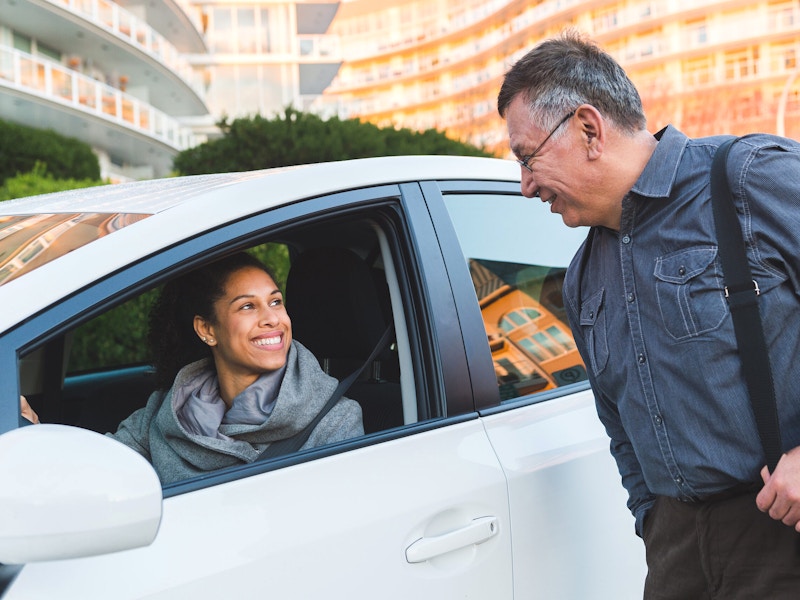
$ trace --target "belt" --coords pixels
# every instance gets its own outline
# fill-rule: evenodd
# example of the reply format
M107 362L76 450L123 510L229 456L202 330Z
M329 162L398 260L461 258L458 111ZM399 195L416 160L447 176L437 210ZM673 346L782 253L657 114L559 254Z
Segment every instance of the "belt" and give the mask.
M760 491L764 483L754 483L741 483L727 489L701 497L702 498L686 499L680 498L681 501L688 504L703 505L727 500L744 495Z

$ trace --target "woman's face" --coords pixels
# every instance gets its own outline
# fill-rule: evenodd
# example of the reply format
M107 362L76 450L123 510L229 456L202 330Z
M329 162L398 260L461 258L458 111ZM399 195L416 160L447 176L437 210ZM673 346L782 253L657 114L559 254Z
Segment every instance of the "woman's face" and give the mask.
M200 337L206 337L213 353L221 387L233 386L238 392L257 380L263 373L279 369L285 365L292 337L291 322L285 308L282 295L272 278L265 272L255 267L244 267L231 274L225 285L225 293L214 305L216 323L208 323L199 317L195 318L195 327Z

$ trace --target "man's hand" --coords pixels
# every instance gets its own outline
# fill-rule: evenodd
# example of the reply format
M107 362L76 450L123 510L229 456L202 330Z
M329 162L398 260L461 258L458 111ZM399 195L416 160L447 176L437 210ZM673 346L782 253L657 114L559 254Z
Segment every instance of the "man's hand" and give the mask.
M28 420L35 424L39 424L39 419L37 414L31 407L24 396L20 396L20 405L21 415Z
M756 498L756 504L761 511L768 513L771 518L778 520L800 532L800 446L783 455L773 473L771 475L766 465L760 472L765 485Z

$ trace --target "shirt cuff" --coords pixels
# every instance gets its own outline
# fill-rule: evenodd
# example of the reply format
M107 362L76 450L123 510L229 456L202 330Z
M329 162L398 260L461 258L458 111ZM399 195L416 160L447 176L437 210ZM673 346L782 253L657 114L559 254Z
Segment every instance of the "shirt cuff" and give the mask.
M654 498L641 503L633 512L635 520L635 533L641 538L643 538L643 531L644 523L649 513L655 502Z

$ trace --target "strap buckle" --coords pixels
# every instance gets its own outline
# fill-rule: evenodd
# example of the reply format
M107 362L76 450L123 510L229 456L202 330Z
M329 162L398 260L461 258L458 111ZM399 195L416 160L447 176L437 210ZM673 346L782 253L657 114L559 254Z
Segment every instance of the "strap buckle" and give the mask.
M756 296L760 296L760 289L756 280L752 280L753 285ZM726 299L729 298L729 290L727 286L725 286L724 289L724 294Z

